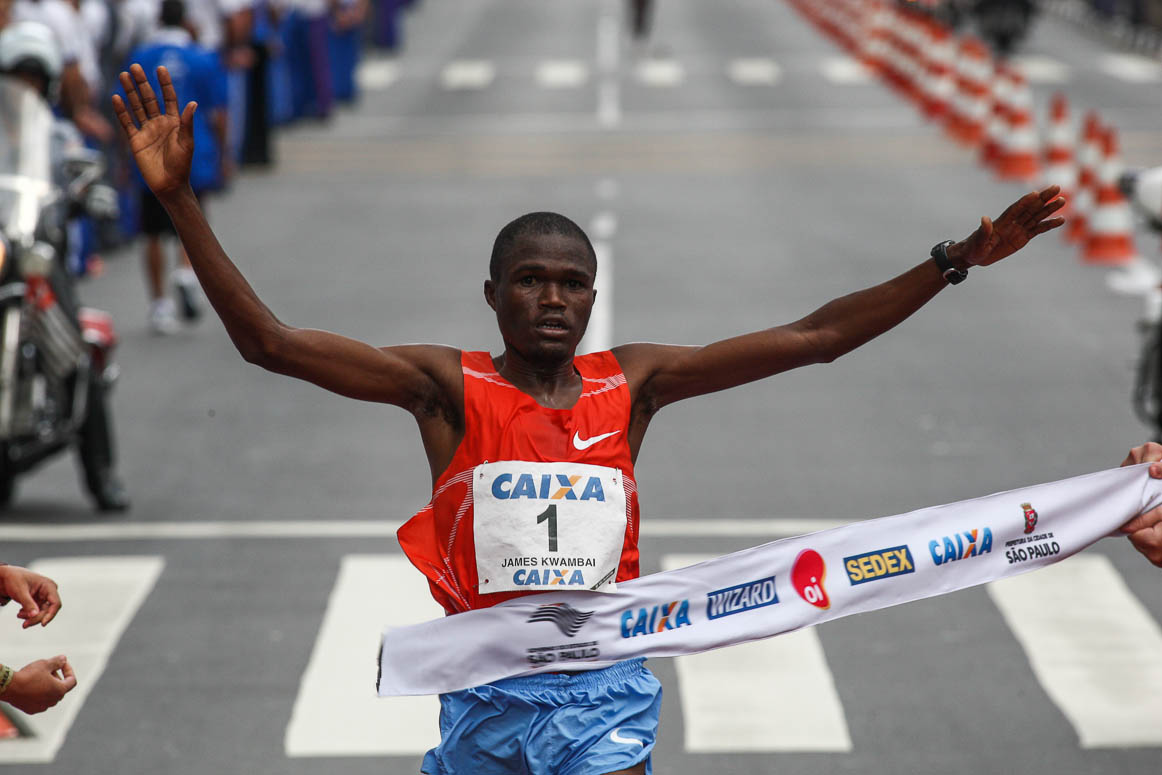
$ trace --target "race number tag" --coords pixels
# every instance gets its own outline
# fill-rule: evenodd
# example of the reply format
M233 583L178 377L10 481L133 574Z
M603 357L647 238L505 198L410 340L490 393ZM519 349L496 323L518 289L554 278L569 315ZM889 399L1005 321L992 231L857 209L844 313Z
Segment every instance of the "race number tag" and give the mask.
M567 589L613 591L626 528L625 492L621 470L584 464L505 461L476 466L473 479L474 529L479 593Z

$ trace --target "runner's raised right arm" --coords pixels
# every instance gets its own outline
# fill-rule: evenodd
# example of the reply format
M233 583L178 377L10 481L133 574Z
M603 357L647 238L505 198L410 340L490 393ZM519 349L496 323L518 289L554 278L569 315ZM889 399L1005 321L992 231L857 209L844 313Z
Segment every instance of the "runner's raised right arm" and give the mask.
M275 372L309 381L334 392L354 398L398 405L412 412L423 422L427 418L455 426L463 397L458 351L450 347L423 345L380 348L329 332L291 327L280 321L261 300L225 252L207 222L188 182L193 150L193 118L197 105L191 102L179 113L176 93L166 68L159 67L157 73L165 105L162 111L142 67L136 64L119 76L129 104L114 94L113 106L145 182L167 210L206 295L240 354L248 361Z

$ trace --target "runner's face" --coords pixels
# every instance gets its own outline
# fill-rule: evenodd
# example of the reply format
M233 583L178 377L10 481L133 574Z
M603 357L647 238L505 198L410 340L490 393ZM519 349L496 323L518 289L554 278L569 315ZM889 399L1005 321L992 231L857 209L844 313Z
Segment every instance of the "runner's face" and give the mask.
M485 293L489 304L495 311L505 345L531 361L571 357L585 332L595 296L593 288L595 266L584 243L576 238L560 235L527 235L518 239L513 246L497 283L485 282Z

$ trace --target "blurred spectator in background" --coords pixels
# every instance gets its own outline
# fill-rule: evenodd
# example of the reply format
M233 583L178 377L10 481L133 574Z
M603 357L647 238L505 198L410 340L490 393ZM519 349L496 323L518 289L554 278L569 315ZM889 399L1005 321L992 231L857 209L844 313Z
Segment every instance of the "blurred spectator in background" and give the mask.
M294 118L310 117L321 119L329 118L333 105L333 89L328 42L328 31L330 23L329 0L288 0L289 9L289 36L286 42L290 68L293 114Z
M131 63L140 63L155 80L158 65L167 67L176 88L199 104L194 119L195 150L191 174L191 186L205 208L206 195L223 187L232 173L232 164L226 151L228 121L226 75L218 54L195 43L186 25L186 6L184 0L163 0L160 4L159 28L147 42L131 52L124 69ZM176 237L172 223L161 205L144 184L139 173L135 177L139 189L141 230L145 237L144 266L149 297L148 324L156 334L173 334L178 328L178 312L186 322L194 322L201 316L197 281L184 250L178 244L179 262L173 278L177 302L166 295L166 276L162 236Z
M363 25L368 12L368 0L334 0L328 36L330 61L334 97L338 102L353 103L357 98L355 71L358 64Z
M631 29L633 40L637 43L644 43L649 35L652 23L653 9L654 0L629 0Z
M86 137L105 143L112 139L112 126L96 109L96 100L101 88L101 77L95 42L80 11L80 0L15 0L12 13L13 21L28 20L37 21L49 27L56 37L63 61L60 101L62 111Z
M245 90L246 94L239 159L243 165L269 166L273 160L271 144L271 128L272 124L270 86L272 78L270 63L280 47L277 35L277 11L272 0L254 0L249 12L248 38L245 43L250 52L250 62L246 72Z
M373 41L377 47L392 51L396 51L402 43L402 37L400 21L402 8L406 4L401 0L375 0L375 17Z

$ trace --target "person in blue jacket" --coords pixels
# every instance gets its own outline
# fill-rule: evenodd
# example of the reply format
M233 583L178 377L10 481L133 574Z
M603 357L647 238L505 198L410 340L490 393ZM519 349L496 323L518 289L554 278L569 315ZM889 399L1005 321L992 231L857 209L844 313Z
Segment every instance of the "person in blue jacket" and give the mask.
M227 152L227 76L218 54L197 46L185 26L186 10L184 0L163 0L160 6L159 29L151 38L130 53L129 62L143 63L152 74L158 66L165 66L179 89L201 107L193 122L195 148L191 172L191 186L205 207L205 194L221 189L232 175L232 164ZM165 294L166 277L162 238L176 235L170 218L137 174L140 203L141 230L145 237L144 266L150 299L148 320L151 329L158 334L173 334L178 328L178 312L186 322L194 322L201 316L197 281L184 250L178 244L179 262L173 277L176 301Z

